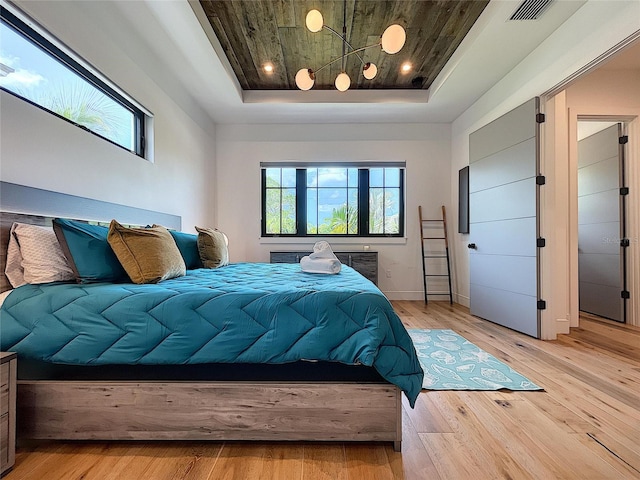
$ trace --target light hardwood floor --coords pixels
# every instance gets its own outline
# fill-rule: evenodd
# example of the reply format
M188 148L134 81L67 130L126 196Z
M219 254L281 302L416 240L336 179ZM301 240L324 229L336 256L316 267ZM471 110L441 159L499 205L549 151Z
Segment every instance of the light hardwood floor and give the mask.
M31 479L63 480L82 479L194 479L321 479L334 480L407 479L452 480L515 479L640 479L640 329L585 316L579 328L553 342L542 342L470 316L465 308L446 304L401 301L392 303L408 328L450 328L511 366L544 388L545 392L422 392L413 411L405 402L402 453L395 453L390 445L370 444L346 444L157 442L43 443L22 446L18 449L15 468L6 480Z

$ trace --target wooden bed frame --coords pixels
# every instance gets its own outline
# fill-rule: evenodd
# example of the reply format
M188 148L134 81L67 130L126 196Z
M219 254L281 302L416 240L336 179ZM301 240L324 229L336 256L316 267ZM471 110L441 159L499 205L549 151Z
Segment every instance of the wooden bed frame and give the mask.
M377 441L392 442L395 450L400 452L402 435L402 406L400 389L390 383L298 382L123 381L30 381L17 379L17 430L19 439L128 440L188 440ZM9 231L14 221L39 225L50 225L51 217L0 212L0 292L11 288L4 274ZM3 210L7 202L2 198Z

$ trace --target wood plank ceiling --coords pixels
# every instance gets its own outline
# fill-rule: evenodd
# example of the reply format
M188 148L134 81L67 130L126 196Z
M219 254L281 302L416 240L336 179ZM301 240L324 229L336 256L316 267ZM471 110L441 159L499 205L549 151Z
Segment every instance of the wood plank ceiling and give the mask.
M305 18L308 11L315 8L322 13L326 25L342 33L345 4L344 0L199 0L223 48L243 90L297 90L294 78L300 68L310 68L315 70L342 55L342 40L325 29L317 33L311 33L305 26ZM374 62L378 69L377 77L369 81L362 76L362 66L356 55L347 56L346 71L351 79L351 89L427 89L439 73L486 6L489 0L346 0L346 24L347 40L355 48L379 43L381 35L390 24L398 23L406 29L407 39L403 49L395 55L387 55L378 46L362 51L363 62ZM335 89L334 80L341 71L341 60L317 73L314 89ZM411 64L411 69L405 73L400 70L405 61ZM263 69L267 63L274 67L270 74Z

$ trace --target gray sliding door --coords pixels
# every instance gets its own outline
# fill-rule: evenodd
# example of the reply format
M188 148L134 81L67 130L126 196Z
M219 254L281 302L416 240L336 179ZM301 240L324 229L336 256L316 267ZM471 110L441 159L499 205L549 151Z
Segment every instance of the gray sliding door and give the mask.
M470 173L469 177L470 205L470 305L472 314L532 336L539 338L539 269L537 240L539 229L538 216L539 190L542 177L538 178L539 124L539 100L535 98L470 134Z
M621 295L623 273L620 242L621 234L620 192L621 182L621 158L619 152L620 125L614 125L578 142L578 242L579 278L579 300L580 310L618 321L624 321L623 302Z

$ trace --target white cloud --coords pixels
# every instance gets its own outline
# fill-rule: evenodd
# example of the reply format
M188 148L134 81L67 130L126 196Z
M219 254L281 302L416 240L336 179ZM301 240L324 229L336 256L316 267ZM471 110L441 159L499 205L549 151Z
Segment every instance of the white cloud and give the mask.
M37 86L46 79L38 74L18 67L20 59L16 57L7 57L2 55L0 58L0 63L5 65L14 69L14 71L4 76L0 77L0 85L10 89L38 87Z
M41 82L45 81L45 78L38 74L27 71L28 70L19 69L3 77L0 77L0 85L9 88L14 88L18 87L23 88L28 88L37 87Z

